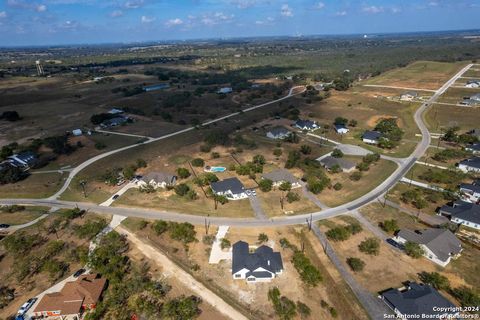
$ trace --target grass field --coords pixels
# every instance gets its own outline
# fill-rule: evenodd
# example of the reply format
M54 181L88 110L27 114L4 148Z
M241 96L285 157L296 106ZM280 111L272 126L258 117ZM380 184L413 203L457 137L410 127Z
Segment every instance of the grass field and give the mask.
M463 75L465 77L480 78L480 71L478 71L479 67L478 66L474 66ZM478 70L475 70L476 69Z
M476 90L467 88L463 88L451 87L437 100L439 102L457 104L462 101L464 97L469 97L480 91L480 90Z
M201 190L196 190L199 196L198 200L188 200L175 194L173 191L159 191L153 194L149 194L141 193L137 190L131 189L114 202L114 206L119 206L126 207L131 206L157 209L180 213L216 216L235 217L235 218L248 217L253 217L253 213L248 200L229 201L226 205L219 205L217 210L214 209L214 204L213 200L205 198L204 194L201 194Z
M379 162L370 166L370 170L364 173L362 178L358 181L353 181L349 179L350 174L345 173L335 174L329 174L332 184L340 183L344 186L341 190L337 191L332 188L323 190L318 196L319 199L328 206L333 207L352 201L367 193L383 182L384 180L394 172L397 167L397 165L393 162L385 160L380 160ZM361 158L357 157L357 162L359 162Z
M419 187L411 186L405 183L399 182L393 188L389 190L388 195L388 200L390 200L401 205L403 207L410 209L410 210L432 215L436 214L437 208L445 204L447 201L443 199L443 193L431 190L426 190ZM427 205L425 208L419 209L415 208L412 204L401 201L401 194L409 190L417 189L421 192L427 192L432 193L437 195L440 200L436 203L428 201L426 201Z
M384 221L393 219L397 221L398 226L400 229L407 228L412 230L416 230L420 229L425 228L425 225L421 224L416 218L404 213L397 209L389 206L388 205L384 207L378 203L372 203L360 209L360 212L372 222L378 226Z
M452 188L456 187L460 183L469 181L468 175L467 177L466 174L464 179L454 179L453 183L449 185L441 183L431 183L420 177L425 173L430 170L434 172L441 172L445 170L445 169L436 168L434 167L430 167L423 165L419 164L415 164L405 176L406 178L425 183L438 186L444 188Z
M33 174L26 178L26 179L13 184L0 185L0 198L44 198L49 196L59 189L67 174L51 173L46 173L44 174Z
M463 107L444 105L434 104L428 108L424 115L425 115L425 120L428 127L432 132L439 132L443 129L454 126L458 126L462 131L467 131L478 127L479 117L479 108L473 108Z
M467 64L466 62L448 63L425 61L417 61L404 68L400 68L385 72L379 76L369 79L365 84L372 84L394 86L414 88L435 90L439 88L449 79L463 67Z
M295 202L289 203L285 200L284 203L284 208L282 212L280 203L280 199L282 195L282 192L277 190L266 193L260 192L262 191L257 191L257 197L260 201L263 209L267 216L271 217L274 216L280 216L300 214L315 212L321 210L316 205L302 195L302 188L292 189L292 192L296 193L300 196L300 200Z
M25 210L17 212L11 213L4 212L0 212L0 224L3 223L11 225L17 225L27 223L41 216L43 213L47 212L48 208L42 207L38 207L28 206Z

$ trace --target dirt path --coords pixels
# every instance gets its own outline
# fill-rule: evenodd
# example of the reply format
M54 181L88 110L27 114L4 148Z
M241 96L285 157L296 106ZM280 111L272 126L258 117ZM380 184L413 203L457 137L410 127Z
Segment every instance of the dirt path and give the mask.
M127 235L127 239L133 244L149 259L157 263L163 268L163 272L167 277L172 276L176 277L179 281L208 303L214 307L220 312L231 319L236 320L246 320L248 319L218 296L207 288L201 283L193 278L191 275L175 264L163 254L150 245L140 240L137 236L120 226L115 230L122 234Z

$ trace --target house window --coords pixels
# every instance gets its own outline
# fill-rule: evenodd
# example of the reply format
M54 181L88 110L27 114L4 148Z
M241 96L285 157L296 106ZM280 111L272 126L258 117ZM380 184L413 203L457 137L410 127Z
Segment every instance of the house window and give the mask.
M234 278L235 276L235 278L239 278L242 276L239 274L235 274Z

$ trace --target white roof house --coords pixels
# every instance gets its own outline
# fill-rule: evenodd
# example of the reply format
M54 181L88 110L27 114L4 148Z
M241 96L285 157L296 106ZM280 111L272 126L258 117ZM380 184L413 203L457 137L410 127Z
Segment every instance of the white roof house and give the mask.
M343 124L334 124L334 128L337 133L340 134L345 134L349 132L349 131L348 127Z
M175 185L177 178L177 177L171 174L164 172L151 172L141 178L137 183L140 187L149 185L155 188L155 189L160 188L166 188L166 187Z
M480 157L472 157L474 158L467 159L460 162L459 161L458 167L461 171L466 172L480 172Z
M72 129L72 134L75 136L81 136L83 132L82 131L81 129L74 129L73 131Z

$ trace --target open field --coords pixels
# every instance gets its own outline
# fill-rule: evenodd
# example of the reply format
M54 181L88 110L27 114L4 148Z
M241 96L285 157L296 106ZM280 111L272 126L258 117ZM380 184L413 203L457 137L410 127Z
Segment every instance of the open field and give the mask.
M12 213L6 212L0 212L0 224L3 223L11 225L18 225L27 223L37 218L43 214L48 211L48 208L43 207L39 207L27 206L24 210Z
M469 69L463 76L465 77L480 78L480 71L476 70L471 70L477 68L478 70L478 66L475 66L477 67L473 67L470 71Z
M449 63L426 61L417 61L404 68L401 68L388 71L376 77L370 79L365 83L369 84L373 84L394 86L435 90L439 88L459 70L468 63L465 62Z
M205 231L204 227L196 226L198 242L189 244L187 252L179 242L172 240L166 233L158 236L151 230L150 225L140 230L134 227L136 219L129 218L123 222L140 237L148 241L209 288L224 298L229 303L253 318L260 319L274 319L274 314L271 304L268 300L267 293L272 286L277 286L282 294L294 301L301 301L309 306L312 310L312 318L333 319L327 309L321 307L319 301L323 299L337 310L339 318L348 319L354 314L356 319L366 319L365 315L349 288L338 275L336 270L317 244L314 239L304 237L304 228L297 228L289 227L283 228L239 229L231 228L225 237L233 244L239 240L247 241L251 246L257 244L258 233L264 233L269 237L268 245L281 252L284 265L284 272L270 283L258 283L254 285L249 285L242 280L238 281L232 280L230 268L231 261L223 261L216 265L208 265L208 259L210 247L202 241ZM301 242L305 241L305 252L315 266L321 271L323 280L317 287L312 288L303 284L291 262L292 253L290 249L282 249L278 242L280 238L285 238L291 243L299 247ZM192 271L192 265L197 265L198 271ZM215 230L211 227L209 234L214 234Z
M333 207L349 202L365 194L376 187L388 177L398 166L393 162L381 159L383 160L371 165L369 171L363 173L363 177L358 181L352 181L349 177L351 173L328 174L331 180L331 184L340 183L344 186L341 190L337 191L332 188L324 189L318 196L319 199L328 206ZM350 157L353 158L357 158L355 162L359 163L362 159L359 157Z
M0 185L0 198L45 198L55 193L59 189L67 174L51 173L46 173L44 174L32 174L25 179L14 184Z
M443 103L448 103L457 104L461 102L464 98L469 97L480 91L480 90L476 90L468 88L462 88L450 87L438 100L438 102ZM459 107L462 108L472 108L470 107Z
M432 215L436 214L436 210L447 202L447 200L444 200L443 193L437 191L422 189L424 188L413 186L415 185L410 186L408 183L398 182L393 188L389 190L388 195L388 200L390 200L401 205L401 206L410 210ZM410 203L406 203L401 200L402 193L403 193L409 190L414 190L417 189L421 192L423 197L425 195L424 193L432 194L436 202L426 200L426 207L419 209Z
M282 191L277 190L266 193L260 192L262 191L257 191L257 197L260 201L263 209L267 216L272 217L276 216L280 216L309 213L319 211L321 210L313 203L305 197L303 196L301 188L292 189L292 192L296 193L300 196L300 200L295 202L289 203L285 199L283 211L281 208L280 199L282 196Z
M163 210L182 213L217 216L234 217L253 217L253 212L250 206L248 199L243 200L231 201L224 205L219 205L216 211L214 207L214 200L205 198L200 188L194 188L200 198L196 200L189 200L175 194L174 191L158 191L153 194L148 194L142 193L135 189L131 189L114 202L114 206L128 207L129 206L149 208L153 208L157 210Z
M455 188L459 183L466 182L471 180L468 174L464 174L460 171L457 170L448 176L451 177L452 183L430 182L425 179L425 173L430 171L434 173L447 173L446 169L441 169L433 167L429 167L424 165L419 164L415 164L405 176L406 178L425 183L433 185L438 186L445 189L451 188Z
M474 128L478 127L479 115L479 109L477 108L454 106L434 104L428 108L424 115L427 126L432 132L440 132L441 129L445 129L449 127L456 126L460 127L461 130L468 131L472 130Z

